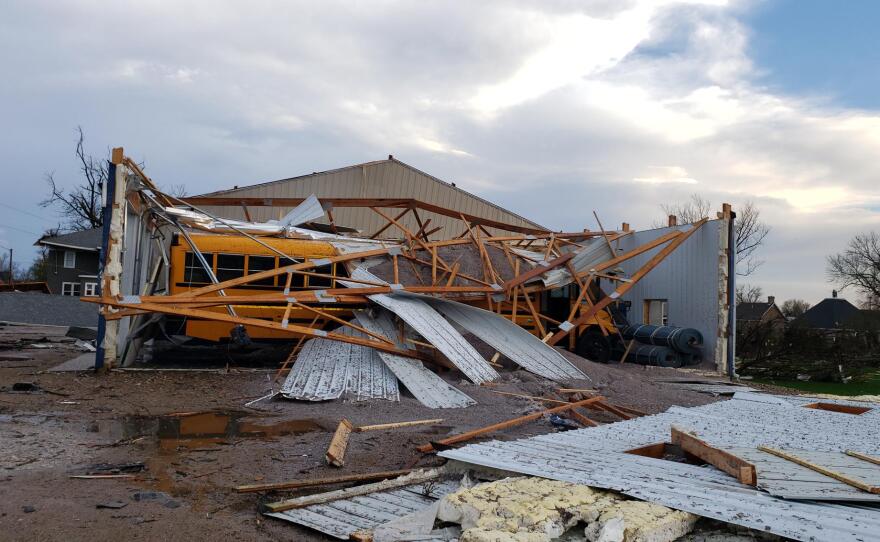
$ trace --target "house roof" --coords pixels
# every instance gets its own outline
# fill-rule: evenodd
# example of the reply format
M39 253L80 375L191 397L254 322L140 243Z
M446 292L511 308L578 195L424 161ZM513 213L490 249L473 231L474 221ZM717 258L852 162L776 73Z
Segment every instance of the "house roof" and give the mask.
M839 298L827 298L822 301L805 312L798 320L806 323L809 327L819 329L839 329L843 328L845 323L855 315L860 312L858 308L845 299Z
M761 320L764 314L770 309L773 304L768 302L745 302L737 304L736 308L736 320L757 321Z
M53 236L45 236L40 238L34 245L41 245L80 250L92 251L96 252L100 250L102 238L102 228L93 228L91 229Z

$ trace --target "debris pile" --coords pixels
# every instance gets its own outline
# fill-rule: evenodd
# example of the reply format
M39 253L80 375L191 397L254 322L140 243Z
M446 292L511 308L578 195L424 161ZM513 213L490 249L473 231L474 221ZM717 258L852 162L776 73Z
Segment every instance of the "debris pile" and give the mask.
M151 328L182 320L187 329L244 344L254 336L291 339L291 351L278 376L288 373L279 393L287 399L319 401L343 398L399 400L401 384L424 405L434 408L466 407L475 401L438 375L454 369L475 384L493 382L505 367L519 367L557 383L589 379L553 347L566 346L595 361L622 359L648 364L679 366L700 361L702 338L696 330L662 327L658 329L630 328L616 302L709 220L669 231L625 252L619 242L633 233L626 224L620 231L553 232L503 223L412 200L338 200L324 204L313 194L277 220L258 222L227 219L161 191L132 160L120 156L116 165L129 173L128 211L153 237L167 242L148 244L154 252L142 261L155 263L144 285L133 285L137 295L122 295L110 273L100 297L83 299L100 304L103 317L109 322L132 318L124 347L125 363L130 363ZM334 222L332 208L338 206L365 207L386 221L377 232L359 232ZM434 240L418 209L459 220L463 233ZM619 267L649 253L651 257L628 275ZM421 227L414 232L400 221L410 212ZM495 351L487 360L475 346L478 341ZM193 198L214 205L230 205L224 198ZM107 255L112 258L118 240L111 234ZM164 272L166 285L160 296L160 277ZM216 254L233 245L235 254ZM399 238L379 239L396 230ZM404 208L394 217L387 210Z

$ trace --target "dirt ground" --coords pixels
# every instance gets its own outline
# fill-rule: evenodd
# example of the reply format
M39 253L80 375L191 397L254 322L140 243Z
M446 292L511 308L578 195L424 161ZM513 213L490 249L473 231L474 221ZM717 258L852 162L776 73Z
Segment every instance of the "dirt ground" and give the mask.
M0 531L4 540L189 540L206 538L246 540L331 540L324 535L258 514L259 499L274 500L297 493L239 494L231 489L239 484L299 480L437 464L440 458L416 452L415 446L453 434L522 415L538 408L534 401L502 395L494 391L539 395L555 391L560 385L519 370L505 370L496 385L477 387L451 372L443 376L479 402L467 409L428 409L404 392L399 403L381 401L304 403L274 398L245 408L244 404L271 391L275 369L173 371L53 372L44 371L82 353L64 333L67 328L0 325ZM651 381L657 377L694 376L688 372L628 365L601 365L564 353L592 379L564 383L568 387L596 389L613 403L657 414L672 405L695 406L721 399L678 389ZM343 469L326 466L323 457L337 423L344 417L359 425L443 417L442 425L352 434ZM493 435L489 438L514 439L557 430L544 419ZM77 479L73 475L115 472L106 465L143 464L144 469L121 478ZM13 391L15 383L36 383L38 391ZM584 412L597 421L614 422L616 418L593 411Z

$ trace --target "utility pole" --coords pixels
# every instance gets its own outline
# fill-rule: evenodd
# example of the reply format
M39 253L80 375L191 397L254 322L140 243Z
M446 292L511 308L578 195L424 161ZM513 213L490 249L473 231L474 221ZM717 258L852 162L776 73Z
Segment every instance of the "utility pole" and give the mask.
M14 290L13 267L13 249L9 247L9 275L10 291Z

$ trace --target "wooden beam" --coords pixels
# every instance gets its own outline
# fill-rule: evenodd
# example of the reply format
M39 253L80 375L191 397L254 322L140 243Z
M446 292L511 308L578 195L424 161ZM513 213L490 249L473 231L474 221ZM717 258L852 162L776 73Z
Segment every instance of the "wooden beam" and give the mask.
M723 450L714 447L690 433L673 425L671 429L671 443L680 446L683 451L696 457L731 475L745 485L757 486L757 477L756 470L753 464Z
M880 494L880 486L874 486L863 481L814 463L789 452L762 445L757 448L765 452L787 460L829 477L833 478L846 484L872 494Z
M354 429L355 432L361 432L377 430L384 430L423 425L435 425L444 421L444 419L427 419L421 420L380 424L361 426L359 426Z
M258 484L236 486L234 490L239 493L249 493L279 490L290 490L356 482L379 480L395 477L411 473L412 469L388 471L324 478L312 480L304 480Z
M386 229L390 228L393 224L390 220L385 225L369 237L370 239L374 239L383 233ZM411 210L411 208L406 208L400 213L395 217L395 220L399 220Z
M325 454L325 459L330 466L340 467L344 466L344 458L351 433L353 429L353 425L348 420L343 418L340 422L336 430L329 446Z
M614 406L604 402L597 402L590 406L597 409L612 413L616 415L624 420L628 420L636 417Z
M494 424L440 440L435 443L446 447L447 446L469 440L475 437L516 426L538 419L546 415L568 411L574 408L585 406L603 399L604 398L600 396L595 397L572 403L568 403L560 406ZM426 453L434 451L434 443L430 443L419 446L417 449L421 452Z
M880 465L880 457L874 456L851 450L846 450L845 453L847 455L856 458L878 465Z
M573 253L567 253L562 256L554 259L548 262L544 265L537 266L515 277L504 284L505 289L508 293L516 287L557 267L564 265L572 259L576 255Z
M316 504L321 504L351 497L365 495L385 490L423 483L439 478L442 473L438 468L428 470L414 471L402 476L380 482L353 487L320 494L309 495L267 504L266 509L272 512L278 512L310 506Z
M135 305L113 302L109 302L108 305L126 308L131 308L147 310L154 312L211 320L288 332L292 334L300 334L359 345L373 348L407 357L430 360L424 355L414 350L402 349L386 343L335 333L330 333L301 326L293 325L283 326L277 322L255 318L237 316L233 317L227 314L198 309L182 308L169 305L146 303Z

